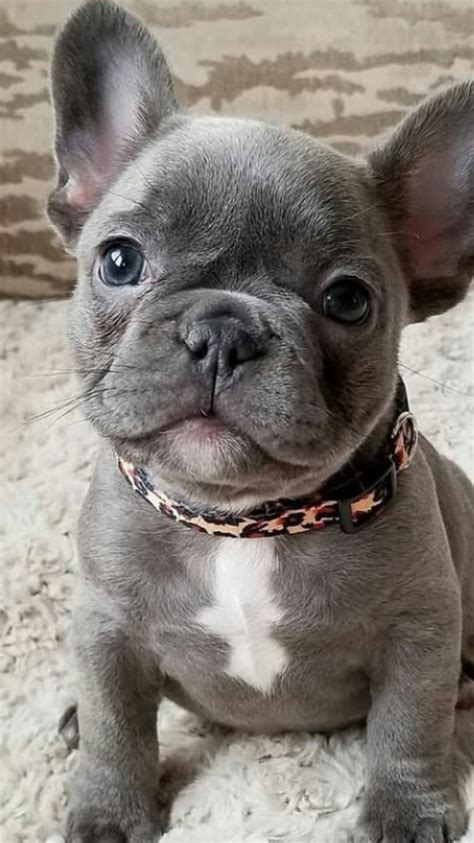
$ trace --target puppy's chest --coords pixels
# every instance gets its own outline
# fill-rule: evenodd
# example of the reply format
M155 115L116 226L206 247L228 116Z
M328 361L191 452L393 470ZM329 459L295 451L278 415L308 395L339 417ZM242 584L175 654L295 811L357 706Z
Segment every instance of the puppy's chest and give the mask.
M226 662L223 667L224 672L231 677L242 680L262 692L269 692L277 678L287 666L290 657L274 633L283 620L284 610L275 591L274 576L278 563L275 544L271 539L247 540L221 539L209 563L209 589L211 597L210 603L196 614L195 621L202 629L225 642L228 646Z

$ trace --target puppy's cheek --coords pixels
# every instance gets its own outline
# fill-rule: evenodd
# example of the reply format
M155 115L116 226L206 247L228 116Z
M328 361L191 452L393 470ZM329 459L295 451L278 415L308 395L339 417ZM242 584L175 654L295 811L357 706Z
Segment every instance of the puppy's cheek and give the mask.
M234 417L239 428L273 460L284 463L293 463L301 466L325 461L326 457L337 443L338 437L335 426L329 426L326 414L317 406L307 406L303 397L296 395L275 408L271 407L263 400L259 407L251 396L242 396L242 400L237 401L228 409L229 417Z

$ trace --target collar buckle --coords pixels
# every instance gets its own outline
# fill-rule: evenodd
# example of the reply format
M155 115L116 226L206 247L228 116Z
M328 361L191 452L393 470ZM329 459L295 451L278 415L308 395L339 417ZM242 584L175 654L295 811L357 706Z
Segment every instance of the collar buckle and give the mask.
M366 525L375 516L382 512L387 504L392 501L395 496L397 487L397 470L393 458L388 458L386 468L371 485L366 486L354 496L339 498L337 505L340 526L343 531L350 534L358 531ZM353 505L372 493L377 493L382 505L376 505L367 512L358 514L354 512Z

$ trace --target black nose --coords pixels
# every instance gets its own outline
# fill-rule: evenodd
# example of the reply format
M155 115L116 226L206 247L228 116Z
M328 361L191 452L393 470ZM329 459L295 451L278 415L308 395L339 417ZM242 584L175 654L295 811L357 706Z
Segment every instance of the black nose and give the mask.
M234 318L225 316L203 319L187 327L182 338L185 345L194 359L199 362L200 368L209 373L213 373L216 380L225 377L229 377L237 367L253 359L259 355L260 351L257 344L240 322Z

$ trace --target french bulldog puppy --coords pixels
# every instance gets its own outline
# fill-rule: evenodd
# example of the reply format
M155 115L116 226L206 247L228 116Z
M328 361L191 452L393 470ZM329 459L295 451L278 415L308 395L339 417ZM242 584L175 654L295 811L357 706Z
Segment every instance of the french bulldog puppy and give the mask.
M402 327L453 307L467 293L474 263L474 83L468 80L425 101L365 160L352 160L299 132L247 119L189 116L175 101L170 73L158 44L139 22L112 3L91 0L74 13L57 39L52 70L58 180L49 200L49 215L79 263L70 333L84 388L86 413L103 442L80 524L80 571L74 615L74 639L79 672L80 750L69 799L68 839L77 843L150 843L159 836L157 706L165 696L215 722L246 730L329 730L367 722L368 776L359 826L353 837L372 843L436 843L458 840L466 824L454 732L459 679L474 661L474 494L465 475L421 437L418 446L398 375L397 358Z

